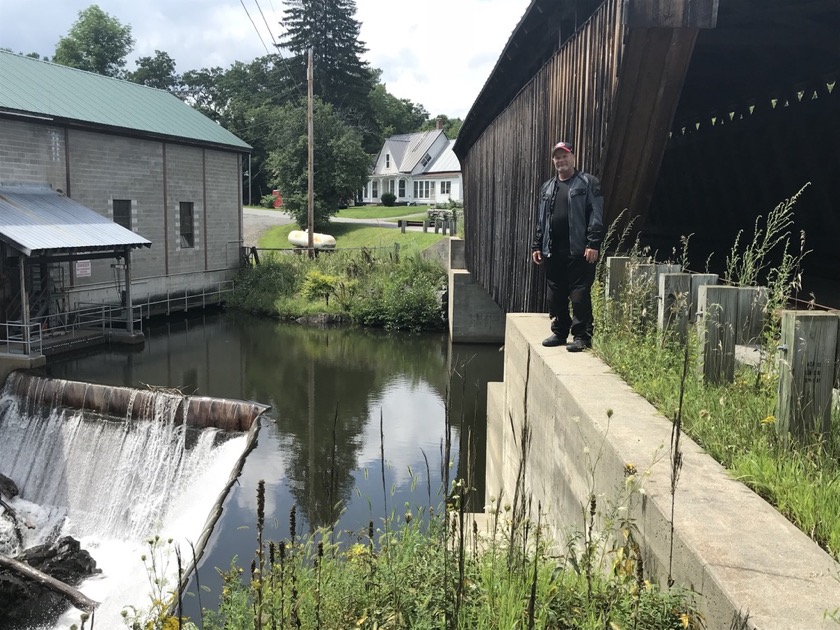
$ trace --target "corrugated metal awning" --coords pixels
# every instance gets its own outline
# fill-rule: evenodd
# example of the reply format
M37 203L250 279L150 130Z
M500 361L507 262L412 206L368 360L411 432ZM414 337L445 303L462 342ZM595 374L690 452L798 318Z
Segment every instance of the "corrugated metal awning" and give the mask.
M104 251L127 246L132 247L151 246L151 241L115 223L110 219L46 186L16 185L12 186L0 186L0 239L27 256L55 253Z

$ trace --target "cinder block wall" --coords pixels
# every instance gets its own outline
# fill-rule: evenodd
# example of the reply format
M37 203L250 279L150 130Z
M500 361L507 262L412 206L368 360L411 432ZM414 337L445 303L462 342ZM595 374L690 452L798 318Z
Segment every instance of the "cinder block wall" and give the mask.
M532 436L527 447L525 490L531 494L534 510L539 501L556 542L564 545L569 533L583 529L582 511L593 489L602 510L618 495L625 482L624 465L633 464L640 473L649 468L650 476L644 479L645 495L639 497L632 514L639 528L647 570L663 585L668 573L670 537L670 423L596 357L589 353L571 354L563 348L544 348L539 344L549 326L546 315L508 314L506 326L504 382L488 387L487 497L511 503L521 458L521 437L526 421ZM735 480L694 442L683 436L682 446L684 461L676 496L673 575L676 583L695 591L709 630L730 630L734 621L748 618L746 627L767 630L809 630L837 628L835 623L825 619L824 612L840 605L840 565L746 486Z
M239 265L239 245L241 241L240 156L234 152L27 122L0 120L0 183L48 184L104 216L113 217L113 199L132 200L132 230L153 242L150 249L134 250L132 254L133 296L135 301L164 295L169 291L197 290L217 286L220 281L232 279ZM90 277L75 278L73 265L65 263L65 283L73 302L119 301L119 293L111 260L93 260ZM194 203L194 248L181 248L179 231L179 204L182 200Z

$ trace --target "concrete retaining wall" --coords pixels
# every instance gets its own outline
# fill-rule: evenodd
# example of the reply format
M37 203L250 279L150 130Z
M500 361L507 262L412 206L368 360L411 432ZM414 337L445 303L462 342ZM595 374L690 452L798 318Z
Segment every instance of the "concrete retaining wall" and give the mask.
M449 248L448 317L450 338L453 343L502 343L505 335L505 313L492 299L465 268L464 241L458 238L449 238Z
M525 483L535 506L540 501L558 543L565 543L566 533L583 529L582 506L587 503L592 482L602 510L625 484L624 465L633 464L640 473L649 468L651 474L644 479L645 492L632 511L640 532L648 572L663 584L668 573L670 537L670 423L591 353L568 353L563 347L545 348L539 345L549 324L546 315L508 314L506 326L504 383L488 386L487 496L511 502L520 461L520 436L527 421L532 435L528 449ZM825 618L825 612L840 607L840 565L762 499L736 480L689 438L682 436L683 464L676 497L673 576L677 583L695 591L709 630L730 630L733 626L766 630L810 630L838 628L837 624Z

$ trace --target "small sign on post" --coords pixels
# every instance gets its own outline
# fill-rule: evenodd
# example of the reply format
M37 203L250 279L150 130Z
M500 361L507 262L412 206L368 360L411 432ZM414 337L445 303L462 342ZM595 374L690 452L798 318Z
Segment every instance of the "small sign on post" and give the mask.
M705 382L717 384L734 380L736 326L738 318L739 287L706 285L699 288L698 320L697 324L699 349L699 372Z
M834 382L840 320L835 313L819 312L785 311L782 315L782 332L779 367L780 374L779 391L776 414L778 434L785 439L790 434L800 439L818 435L828 435L831 423L832 389Z

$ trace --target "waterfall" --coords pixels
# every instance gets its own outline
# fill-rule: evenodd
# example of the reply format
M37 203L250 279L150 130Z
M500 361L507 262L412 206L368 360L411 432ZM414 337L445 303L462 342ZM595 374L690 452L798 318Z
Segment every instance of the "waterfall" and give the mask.
M128 605L146 609L150 600L149 580L140 556L149 553L147 540L155 535L179 545L186 565L192 558L189 542L198 542L212 508L220 502L232 481L231 471L238 471L250 441L243 433L229 434L213 428L199 429L186 425L189 400L169 394L143 397L142 414L135 409L133 394L125 417L118 418L91 411L54 406L54 401L61 400L64 381L53 381L47 388L40 378L24 387L10 377L0 399L0 472L16 482L21 495L12 502L16 511L38 527L26 533L26 548L67 534L79 540L94 558L104 574L86 580L79 589L102 604L95 614L96 628L125 627L119 612ZM171 590L178 588L174 557L165 563ZM56 628L67 628L80 620L75 608L61 619ZM0 548L5 536L0 531Z

